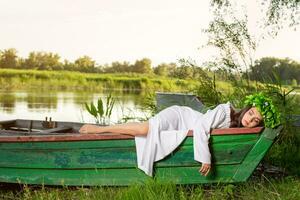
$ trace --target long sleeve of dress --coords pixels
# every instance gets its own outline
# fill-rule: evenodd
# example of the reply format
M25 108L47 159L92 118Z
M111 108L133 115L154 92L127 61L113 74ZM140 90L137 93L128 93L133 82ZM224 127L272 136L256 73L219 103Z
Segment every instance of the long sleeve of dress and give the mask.
M230 123L230 104L222 104L211 110L209 110L198 119L193 129L194 155L194 159L199 162L204 163L210 164L211 162L211 156L209 148L209 143L210 133L211 129L220 128L228 128Z

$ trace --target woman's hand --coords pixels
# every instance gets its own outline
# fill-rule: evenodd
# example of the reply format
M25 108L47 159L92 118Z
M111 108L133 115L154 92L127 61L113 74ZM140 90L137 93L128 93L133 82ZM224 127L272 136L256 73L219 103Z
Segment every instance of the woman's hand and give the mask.
M97 126L88 124L83 125L79 130L79 133L82 134L92 134L97 133Z
M207 176L210 171L211 167L211 164L203 163L202 164L202 165L200 169L199 170L199 171L202 175Z

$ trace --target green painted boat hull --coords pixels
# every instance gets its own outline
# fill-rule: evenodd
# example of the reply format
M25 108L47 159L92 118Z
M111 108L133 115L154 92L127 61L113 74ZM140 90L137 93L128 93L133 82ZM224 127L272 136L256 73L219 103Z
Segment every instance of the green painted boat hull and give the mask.
M135 143L133 139L127 139L125 140L109 140L52 142L0 142L0 182L13 183L55 185L82 186L105 185L127 185L145 182L149 177L137 168ZM213 157L213 168L209 175L205 178L198 171L201 164L193 160L193 141L192 137L187 137L177 150L166 158L156 163L154 167L155 174L155 178L161 181L172 182L178 184L190 184L207 183L230 182L242 182L247 180L250 176L271 146L275 138L281 132L281 127L277 129L265 129L260 133L253 134L225 135L211 135L210 147Z

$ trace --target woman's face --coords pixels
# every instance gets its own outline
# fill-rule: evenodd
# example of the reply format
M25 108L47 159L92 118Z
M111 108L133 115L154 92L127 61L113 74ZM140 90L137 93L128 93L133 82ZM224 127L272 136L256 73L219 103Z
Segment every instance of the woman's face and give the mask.
M249 109L244 115L241 121L242 125L245 127L251 128L254 127L258 126L263 119L263 118L260 113L257 109L256 107L253 107Z

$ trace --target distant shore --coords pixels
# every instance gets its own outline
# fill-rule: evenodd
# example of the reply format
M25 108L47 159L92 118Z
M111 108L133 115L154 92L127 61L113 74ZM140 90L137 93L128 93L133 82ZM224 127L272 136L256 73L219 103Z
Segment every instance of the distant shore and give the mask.
M2 89L22 89L47 88L55 90L84 90L101 91L107 89L122 90L127 91L144 90L181 92L193 90L198 84L196 80L187 80L171 78L162 77L154 75L131 73L109 74L82 73L78 72L62 71L52 71L30 70L0 69L0 82Z

